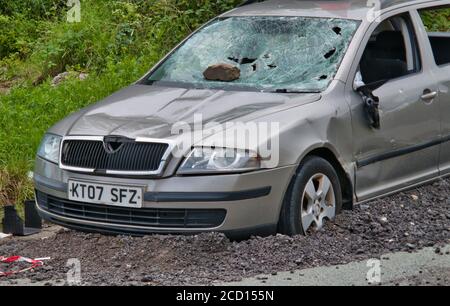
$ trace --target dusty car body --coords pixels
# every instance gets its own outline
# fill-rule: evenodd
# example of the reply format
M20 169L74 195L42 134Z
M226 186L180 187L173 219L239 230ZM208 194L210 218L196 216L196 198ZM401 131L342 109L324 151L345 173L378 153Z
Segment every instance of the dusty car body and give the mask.
M380 1L379 10L374 11L362 1L266 1L248 4L226 13L188 38L139 81L98 103L69 116L49 130L37 157L34 175L37 207L42 217L52 222L80 230L138 234L157 233L194 233L206 231L219 231L232 235L267 235L280 231L290 234L306 233L310 227L321 228L325 219L332 220L341 209L351 209L353 205L431 181L450 172L450 69L448 59L450 37L444 33L426 33L418 10L449 6L449 1ZM241 24L242 18L252 18L263 23L293 18L300 22L314 18L327 25L327 35L319 46L347 36L347 41L319 56L336 61L326 74L309 75L300 85L290 81L287 87L273 88L280 76L269 72L258 80L258 86L247 86L245 76L232 88L232 82L207 85L191 73L194 62L187 68L181 67L177 59L202 50L189 48L189 44L210 27L228 22ZM201 114L204 122L277 122L279 149L276 164L267 165L258 157L246 156L242 168L219 168L214 171L184 171L193 150L198 149L202 159L218 147L258 154L260 148L272 140L269 136L250 147L240 146L220 132L201 138L178 157L171 153L182 137L173 133L172 126L181 121L193 126L195 114ZM238 65L244 75L253 73L243 58L234 58L221 51L225 61ZM165 85L164 78L177 78L181 75L189 82ZM293 68L290 62L277 65L290 72ZM105 202L99 192L109 194L109 201ZM217 40L217 49L224 49ZM315 187L310 196L308 188ZM309 90L306 84L317 87ZM263 61L268 55L253 62Z

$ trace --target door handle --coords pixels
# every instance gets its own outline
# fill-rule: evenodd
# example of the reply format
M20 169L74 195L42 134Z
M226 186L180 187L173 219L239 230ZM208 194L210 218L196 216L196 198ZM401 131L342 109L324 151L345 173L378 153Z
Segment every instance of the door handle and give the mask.
M421 97L422 100L427 101L433 100L433 99L437 97L438 93L435 91L432 92L431 90L427 89L426 89Z

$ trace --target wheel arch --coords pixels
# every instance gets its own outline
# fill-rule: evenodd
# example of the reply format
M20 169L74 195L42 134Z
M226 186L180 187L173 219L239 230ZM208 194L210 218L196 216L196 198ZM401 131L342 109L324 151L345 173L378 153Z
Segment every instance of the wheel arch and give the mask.
M345 170L344 166L342 165L333 149L327 146L322 145L314 147L304 153L299 160L298 167L294 173L291 179L287 188L280 213L278 227L278 232L283 232L283 228L282 219L285 212L283 207L288 200L291 194L295 181L295 177L300 170L304 160L311 157L317 157L322 158L330 163L335 170L338 176L341 187L342 199L342 208L345 210L352 210L354 203L354 191L353 182L351 179L351 175L347 172Z
M348 210L353 209L354 199L354 190L352 181L349 174L345 170L337 156L330 147L323 146L312 149L303 156L302 161L308 157L314 156L322 158L329 162L334 168L338 175L341 186L343 203L343 209ZM301 162L299 163L301 166Z
M317 144L310 147L306 150L303 153L298 159L297 163L299 166L295 173L299 171L302 163L307 157L316 156L324 159L328 161L334 168L338 175L341 186L342 191L343 205L343 210L352 210L355 201L354 194L354 187L351 173L345 170L343 164L338 157L339 155L333 146L327 143L323 143L321 144ZM293 177L290 182L286 192L287 197L291 191L291 186L293 181Z

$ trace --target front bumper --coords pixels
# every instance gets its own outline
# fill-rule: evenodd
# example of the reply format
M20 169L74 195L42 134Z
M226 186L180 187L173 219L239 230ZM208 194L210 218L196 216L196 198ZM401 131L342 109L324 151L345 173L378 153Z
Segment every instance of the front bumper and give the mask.
M145 199L142 211L135 211L140 214L147 210L153 216L160 216L160 211L169 212L175 212L186 211L186 215L200 210L205 211L225 211L224 220L209 227L198 227L187 222L187 226L165 226L163 222L155 226L142 225L139 221L135 225L132 221L120 222L106 218L87 218L83 216L65 213L64 210L52 210L37 201L38 210L43 218L57 224L80 230L109 233L113 234L126 233L138 235L152 233L195 233L213 231L222 232L235 236L250 234L261 235L267 235L275 232L285 192L296 167L291 166L242 174L198 176L178 176L156 179L134 179L94 176L61 170L58 166L38 158L35 171L35 186L37 193L45 195L62 202L68 201L67 184L69 179L74 179L107 184L145 186ZM73 209L78 203L68 203ZM103 207L93 207L98 210ZM115 210L112 215L118 215ZM84 203L80 203L80 210Z

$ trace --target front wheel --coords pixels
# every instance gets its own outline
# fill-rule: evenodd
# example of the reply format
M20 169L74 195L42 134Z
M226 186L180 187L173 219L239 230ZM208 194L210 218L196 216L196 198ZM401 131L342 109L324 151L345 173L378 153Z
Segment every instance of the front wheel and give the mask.
M338 176L332 165L324 159L319 157L307 157L300 166L297 174L293 179L289 192L284 202L280 219L280 231L285 234L290 235L306 234L311 230L321 230L326 221L333 221L342 208L342 194Z

